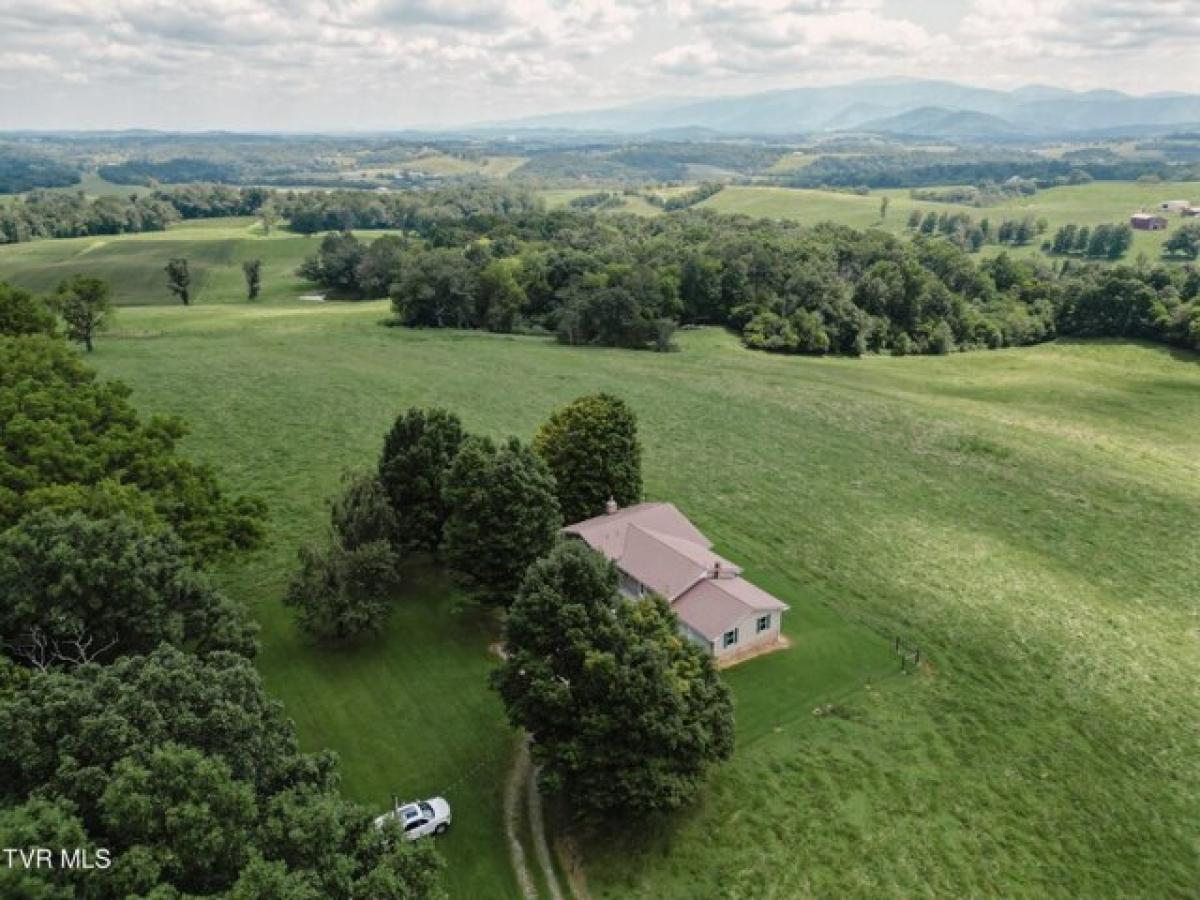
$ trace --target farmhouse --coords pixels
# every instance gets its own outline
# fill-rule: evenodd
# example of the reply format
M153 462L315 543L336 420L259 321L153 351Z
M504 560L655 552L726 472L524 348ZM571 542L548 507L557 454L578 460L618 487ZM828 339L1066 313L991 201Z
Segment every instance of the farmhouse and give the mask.
M781 618L788 605L742 578L740 567L712 551L711 542L671 503L642 503L621 510L610 500L605 514L565 527L565 534L580 539L610 559L620 571L620 592L635 599L654 592L667 600L680 619L681 631L723 664L775 645L781 646Z
M1189 201L1180 199L1181 200L1173 200L1163 201L1159 206L1160 211L1168 212L1175 211L1179 211L1190 207Z
M1135 213L1130 218L1130 224L1132 228L1140 230L1163 230L1167 228L1168 220L1162 216L1146 213Z

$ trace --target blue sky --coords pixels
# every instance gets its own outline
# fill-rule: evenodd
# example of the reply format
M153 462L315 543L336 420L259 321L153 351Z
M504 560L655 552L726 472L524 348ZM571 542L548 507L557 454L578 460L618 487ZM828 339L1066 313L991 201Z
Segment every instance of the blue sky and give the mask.
M1200 92L1200 0L628 0L89 0L0 0L0 128L117 128L363 130L449 125L608 105L662 95L701 96L889 77L937 77L997 88L1036 83L1083 89L1112 88L1138 93L1173 90Z

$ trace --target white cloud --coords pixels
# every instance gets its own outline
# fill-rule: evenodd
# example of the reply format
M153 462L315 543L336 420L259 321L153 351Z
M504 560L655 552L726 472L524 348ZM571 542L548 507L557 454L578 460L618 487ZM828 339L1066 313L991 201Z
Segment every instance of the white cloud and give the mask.
M944 3L924 5L918 17L905 0L0 0L0 66L8 92L0 116L0 127L133 124L181 127L387 128L525 114L662 94L746 91L885 76L926 76L1011 84L1034 81L1143 90L1200 89L1191 58L1200 39L1200 0L972 0L965 15Z
M862 66L919 55L930 61L948 46L947 40L914 23L886 15L879 0L752 0L743 3L732 0L672 0L671 9L681 23L689 25L702 39L673 47L653 57L652 65L665 74L686 77L716 71L746 75L821 70L846 71L850 64Z
M651 61L653 66L665 73L682 76L696 76L710 74L720 67L720 56L712 44L706 41L699 43L675 46L654 56Z
M1200 38L1200 0L1024 0L977 0L961 25L963 34L985 48L1030 59L1041 57L1071 59L1103 57L1108 54L1158 50L1188 46L1193 49Z

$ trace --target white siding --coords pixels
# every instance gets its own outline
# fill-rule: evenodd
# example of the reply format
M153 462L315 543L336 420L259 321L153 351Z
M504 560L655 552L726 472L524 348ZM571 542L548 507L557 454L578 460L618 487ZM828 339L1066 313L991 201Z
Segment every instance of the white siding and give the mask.
M737 642L727 647L724 646L723 636L716 639L712 644L714 656L718 658L745 651L761 645L771 643L779 639L781 623L782 612L776 611L768 613L752 613L737 624L738 634ZM760 633L757 629L757 622L760 616L770 616L770 625Z

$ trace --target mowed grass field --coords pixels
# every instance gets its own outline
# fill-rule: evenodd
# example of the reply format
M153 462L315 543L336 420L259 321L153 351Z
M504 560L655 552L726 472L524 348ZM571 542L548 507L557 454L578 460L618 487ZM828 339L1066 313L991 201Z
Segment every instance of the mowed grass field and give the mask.
M1049 238L1059 226L1070 223L1089 226L1127 222L1130 215L1143 208L1152 209L1165 200L1187 199L1200 205L1200 182L1173 182L1157 184L1130 182L1094 182L1084 185L1053 188L1001 205L978 208L964 205L912 200L907 189L872 190L867 196L829 191L750 186L730 186L699 205L716 211L799 221L806 224L832 221L858 228L879 228L896 234L906 232L907 218L914 208L922 212L964 212L976 220L987 217L995 227L1005 219L1046 218L1048 231L1026 247L1017 248L986 245L980 253L993 254L1005 249L1018 256L1042 256L1038 249L1043 238ZM1133 244L1125 259L1132 262L1143 251L1152 259L1160 258L1166 237L1183 223L1196 220L1182 219L1175 213L1168 213L1169 228L1164 232L1135 232ZM880 219L880 200L889 197L887 217Z
M1195 524L1200 495L1200 364L1193 355L1129 343L1069 343L941 358L789 359L746 351L720 330L682 332L677 355L569 348L535 338L383 328L386 304L235 303L232 293L207 306L123 309L118 332L101 338L92 360L104 374L126 380L143 409L183 414L194 425L185 449L217 467L231 486L260 493L271 504L270 546L219 573L229 592L252 606L263 627L262 672L297 722L306 747L330 746L341 754L346 794L369 804L445 789L456 809L455 831L444 841L452 897L515 896L502 836L499 790L512 738L484 681L495 624L457 611L454 587L419 563L384 639L354 650L320 651L297 634L279 600L299 542L319 535L341 469L372 464L391 416L412 403L455 408L473 432L528 437L555 407L587 391L608 390L626 397L640 416L649 497L676 502L752 579L792 603L784 625L795 647L727 672L737 701L738 745L734 760L718 769L688 811L672 819L585 840L583 852L592 896L599 898L864 897L923 896L1194 897L1200 887L1200 622ZM893 634L921 647L928 661L917 675L900 675L888 641Z

